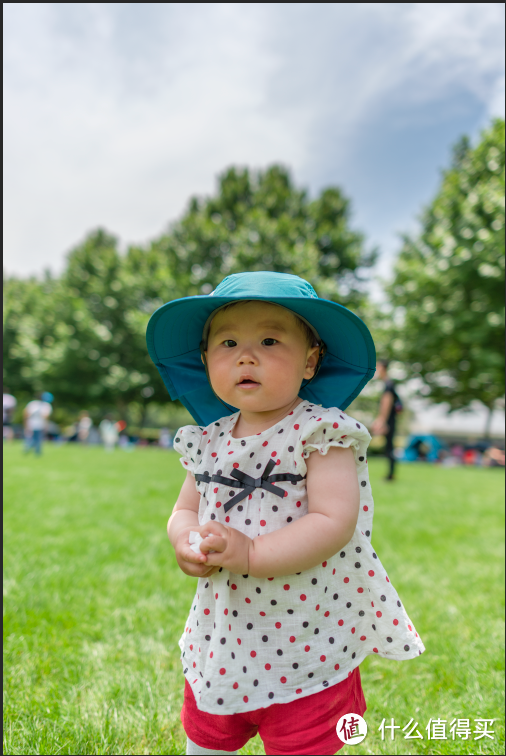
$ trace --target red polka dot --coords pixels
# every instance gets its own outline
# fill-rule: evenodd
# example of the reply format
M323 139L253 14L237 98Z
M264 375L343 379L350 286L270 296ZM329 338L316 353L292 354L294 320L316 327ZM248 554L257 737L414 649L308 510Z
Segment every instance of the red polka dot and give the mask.
M280 682L284 684L285 682L286 684L287 678L283 676L283 677L280 678Z
M245 599L246 604L247 603L251 603L251 599L247 597Z
M261 520L260 523L260 524L262 527L266 525L266 521L265 520Z
M190 645L190 650L193 650L193 644Z
M374 602L371 601L371 606L374 607Z
M268 662L266 665L265 663L265 668L266 670L270 670L271 668L271 666Z
M330 613L329 611L326 611L324 614L325 617L328 617Z
M268 442L266 441L264 442L263 442L262 446L264 447L268 445Z
M343 581L344 583L348 583L349 581L349 577L345 577Z
M369 576L373 577L375 574L373 570L369 570L368 573Z
M334 567L333 570L332 575L335 575L336 570Z
M386 581L389 582L390 582L388 576L386 576Z
M366 512L368 511L368 506L366 505L364 506L363 507L363 511L367 511Z
M207 435L207 431L203 431L203 434L204 436Z
M304 650L307 652L310 650L310 646L308 645L306 645Z
M270 581L275 580L273 579L275 578L271 577L266 578Z
M236 682L233 684L233 688L236 689L239 687L238 683Z
M237 641L238 645L241 645L242 642L240 638L238 638Z
M396 619L394 619L393 622L394 626L397 626L399 623L400 622Z
M381 619L382 613L381 611L377 611L376 614L376 615L379 619L380 617Z
M364 589L361 587L360 586L357 590L357 592L361 594L362 592L363 594Z
M320 608L320 605L318 605L320 604L316 605L315 609L317 612Z
M301 501L297 501L296 504L297 507L300 507L301 505Z
M408 625L409 632L410 631L412 631L412 629L411 625Z
M217 453L213 452L211 455L212 457L216 457L217 455Z
M291 643L295 642L296 639L295 636L290 636L289 640Z
M250 652L250 656L253 658L255 658L257 654L256 655L256 650L255 652L254 650Z
M352 628L351 629L351 633L354 634L356 630L356 628L354 627Z
M226 516L225 521L228 522L230 521L230 517L228 516Z
M224 614L227 615L228 615L228 608L225 608L224 610Z
M296 688L296 693L298 694L302 693L302 689L298 688L297 690Z
M230 442L231 444L230 439L227 443L227 446L230 446Z
M290 585L289 584L285 584L283 587L285 591L289 590L290 589Z
M243 699L243 701L247 703L249 699L248 700L248 696L244 696Z
M271 454L272 457L276 457L277 456L277 452L275 451L274 450Z
M294 427L294 429L298 430L300 426L298 425L300 424L295 424Z
M340 425L336 422L333 423L333 428L338 428L339 426Z
M373 652L376 653L378 653L378 649L377 648L373 648Z
M188 465L188 462L184 461L184 465Z
M205 615L209 615L210 611L207 607L205 610L204 608L204 613Z
M321 662L325 662L326 660L326 658L323 654L321 657L320 655L320 660Z
M276 465L280 465L281 464L281 460L279 458L276 462ZM285 496L287 495L285 491Z
M327 565L327 561L325 561L322 563L322 567L326 567Z
M233 467L237 469L239 467L239 463L233 463Z
M275 627L279 629L282 626L280 622L276 622L275 625Z
M217 487L214 489L214 493L217 493L218 492L218 488Z
M306 595L301 593L300 598L301 601L305 601L306 599Z
M230 586L232 590L236 590L237 589L237 585L235 584L231 584L231 586Z
M211 651L210 654L210 658L213 658L213 651Z
M262 611L259 612L260 616L266 616L266 613Z
M343 619L341 619L338 621L338 625L340 626L343 626L344 622Z
M219 508L223 505L222 504L221 502L216 502L216 507Z
M196 666L196 662L193 662L193 668L197 667Z
M361 636L360 639L361 641L365 641L366 640L366 636Z
M335 670L338 670L340 666L339 664L335 664L334 667Z

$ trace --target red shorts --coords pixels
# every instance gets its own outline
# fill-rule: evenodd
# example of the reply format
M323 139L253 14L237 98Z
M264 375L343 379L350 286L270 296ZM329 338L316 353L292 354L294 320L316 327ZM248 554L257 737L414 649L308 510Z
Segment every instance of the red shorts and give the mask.
M267 754L274 756L329 756L336 753L343 745L336 733L336 725L341 716L351 713L363 715L366 709L358 666L347 679L322 691L288 703L277 704L247 712L228 715L209 714L198 709L189 683L185 680L184 702L181 714L181 720L188 738L202 748L234 751L241 748L259 732Z

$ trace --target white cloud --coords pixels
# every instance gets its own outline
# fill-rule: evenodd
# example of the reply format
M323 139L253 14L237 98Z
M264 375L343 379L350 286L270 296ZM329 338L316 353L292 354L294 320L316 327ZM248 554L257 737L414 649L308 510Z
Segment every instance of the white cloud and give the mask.
M456 93L480 103L484 114L499 112L501 78L503 74L502 7L495 3L180 4L134 3L5 3L5 247L7 271L25 273L62 265L62 253L92 227L101 223L128 241L145 241L183 210L190 194L211 192L216 174L232 162L259 166L275 161L292 165L297 181L308 182L315 191L330 178L338 183L357 171L362 141L386 125L408 133L421 118L436 120L456 108ZM410 188L414 208L421 200L415 175ZM368 232L379 235L378 221L370 213ZM402 213L390 219L391 229L403 219ZM357 184L355 205L362 200Z

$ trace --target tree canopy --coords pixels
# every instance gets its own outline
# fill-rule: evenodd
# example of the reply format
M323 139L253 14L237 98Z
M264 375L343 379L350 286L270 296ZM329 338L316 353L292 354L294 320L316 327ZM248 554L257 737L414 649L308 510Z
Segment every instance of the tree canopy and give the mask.
M423 385L421 392L435 402L447 402L452 410L468 407L473 400L478 400L491 409L504 392L504 199L505 177L504 121L497 119L481 136L479 143L473 148L465 137L455 147L452 165L443 175L439 191L421 218L421 231L417 236L406 237L396 265L394 279L388 290L398 325L392 334L391 355L408 364L410 376L420 377Z

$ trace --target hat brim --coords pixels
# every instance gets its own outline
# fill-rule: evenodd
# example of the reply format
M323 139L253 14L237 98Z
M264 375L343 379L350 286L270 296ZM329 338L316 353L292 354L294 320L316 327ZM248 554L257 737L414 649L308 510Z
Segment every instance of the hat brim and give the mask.
M194 296L168 302L153 313L147 328L147 345L150 356L157 367L172 399L181 401L199 425L206 426L222 417L225 409L211 389L201 360L200 347L204 325L212 312L225 305L242 299L266 301L285 307L310 322L326 344L327 350L318 374L308 386L302 388L299 394L302 398L323 406L345 409L374 375L376 359L374 344L368 328L361 319L342 305L320 298L253 296L244 297Z

